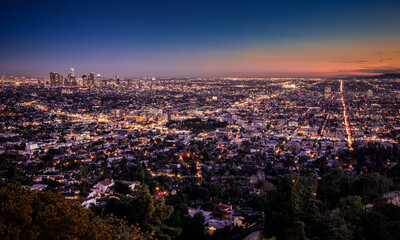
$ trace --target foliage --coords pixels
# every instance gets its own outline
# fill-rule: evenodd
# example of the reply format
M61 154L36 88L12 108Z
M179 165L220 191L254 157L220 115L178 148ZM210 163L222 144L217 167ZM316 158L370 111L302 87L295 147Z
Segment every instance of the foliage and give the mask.
M128 185L123 183L124 182L118 181L116 181L114 186L114 190L118 193L125 195L127 194L131 194L132 192L132 191Z
M357 196L348 196L345 198L340 199L339 203L338 205L345 220L349 222L354 225L358 225L361 224L362 218L364 214L364 206L361 201L361 197Z
M61 195L50 192L41 192L26 190L19 186L13 184L9 184L0 189L0 238L3 239L139 239L143 236L136 227L127 225L125 221L120 220L110 216L104 219L95 216L90 210L86 210L78 204L69 202Z
M173 211L173 207L165 204L164 200L158 200L150 194L149 189L146 185L144 185L135 190L132 197L128 197L120 196L118 200L117 198L110 199L105 208L105 213L109 213L126 220L131 224L137 224L144 231L153 234L156 239L170 239L179 235L182 229L178 228L170 227L164 224L164 221L169 218Z

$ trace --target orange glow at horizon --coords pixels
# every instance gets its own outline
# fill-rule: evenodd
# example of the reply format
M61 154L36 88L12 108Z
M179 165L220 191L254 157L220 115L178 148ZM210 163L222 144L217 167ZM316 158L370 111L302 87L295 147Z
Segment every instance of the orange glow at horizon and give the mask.
M186 61L182 64L188 68L195 67L201 67L203 72L220 75L233 73L246 75L246 74L275 75L284 74L296 76L317 76L328 77L350 75L377 75L381 73L400 71L400 41L382 41L341 42L337 43L318 42L310 43L289 44L272 47L263 47L243 49L235 51L218 52L214 53L204 54L195 61Z

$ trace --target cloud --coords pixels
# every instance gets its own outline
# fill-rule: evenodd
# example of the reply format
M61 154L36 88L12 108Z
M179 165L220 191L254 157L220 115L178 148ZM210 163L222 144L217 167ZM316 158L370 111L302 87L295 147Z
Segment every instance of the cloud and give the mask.
M365 60L358 60L350 61L342 60L340 61L333 61L331 62L338 63L365 63L369 61Z
M400 73L400 67L385 67L377 68L367 67L362 69L356 70L357 72L366 73L375 73L379 74L392 73Z
M380 62L389 61L393 60L390 58L385 58L387 59L381 58L379 61Z

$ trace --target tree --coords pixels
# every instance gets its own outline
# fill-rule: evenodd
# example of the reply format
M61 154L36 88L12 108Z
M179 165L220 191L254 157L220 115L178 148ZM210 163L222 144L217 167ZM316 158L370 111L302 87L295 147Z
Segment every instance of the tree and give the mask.
M371 210L367 212L366 219L365 234L365 238L369 240L376 239L400 239L400 207L390 204L386 203L386 201L378 201Z
M204 227L205 228L204 224L205 220L204 215L200 212L196 213L193 218L189 216L188 209L185 204L178 204L174 206L174 210L167 222L173 226L182 228L182 232L176 239L193 239L191 240L200 239L205 239Z
M182 234L177 238L180 239L187 239L198 240L205 239L205 231L204 233L205 225L204 226L205 218L202 212L197 212L193 217L187 216L186 215L183 219L185 220L181 223L182 230Z
M349 178L347 174L341 169L335 169L328 173L323 176L321 182L318 187L318 195L325 197L325 202L328 208L334 208L338 201L349 194Z
M315 193L316 183L313 182L313 178L308 178L289 175L285 175L280 181L276 191L273 192L271 200L271 211L267 213L267 218L265 231L267 236L275 236L279 239L306 239L306 235L313 235L317 237L321 235L320 229L322 225L319 210L319 201L315 199Z
M128 226L126 222L109 216L104 219L97 217L89 210L85 209L77 203L68 202L62 195L50 192L28 191L15 184L9 184L0 189L0 238L3 239L138 239L142 237L137 228L133 226Z
M191 176L195 176L197 172L197 166L195 161L193 161L190 166L190 172Z
M193 239L204 239L205 233L204 235L205 224L204 226L205 218L203 214L204 213L199 212L195 214L193 218L190 219L191 231Z
M121 196L120 199L111 198L105 208L105 213L111 213L120 218L125 218L131 224L136 224L145 232L151 233L156 239L170 239L179 235L182 229L170 227L163 223L169 218L173 211L173 207L165 204L164 200L157 200L154 196L150 194L148 186L145 185L138 188L133 194L134 198Z
M339 202L339 206L341 213L343 217L350 229L353 233L353 237L356 239L365 239L364 234L364 232L362 224L365 216L364 215L364 205L362 204L361 197L357 196L347 196L346 198L342 198Z
M352 181L352 187L351 189L352 195L357 195L362 197L364 203L372 202L378 199L380 195L384 193L389 192L393 184L392 178L390 179L377 173L371 173L371 174L359 176Z
M305 225L304 223L300 221L297 221L293 223L293 227L287 230L286 233L286 239L289 240L305 240L309 239L305 236Z
M266 206L266 201L267 203L266 196L261 194L259 195L250 195L248 202L249 207L256 211L261 211L265 210Z
M181 203L174 205L174 210L167 221L171 226L182 226L186 220L187 215L189 214L187 206Z
M357 196L348 196L345 198L341 198L339 202L339 207L344 218L347 221L354 225L360 225L364 214L364 205L362 204L361 197Z
M284 238L284 230L291 227L296 218L296 214L300 211L300 194L296 186L300 184L297 177L287 175L281 179L280 183L275 193L273 194L271 204L271 219L272 223L268 232L269 235L275 235L280 239Z
M127 194L131 194L132 192L132 191L128 185L123 183L124 182L118 181L116 181L114 186L114 190L118 193L126 195Z

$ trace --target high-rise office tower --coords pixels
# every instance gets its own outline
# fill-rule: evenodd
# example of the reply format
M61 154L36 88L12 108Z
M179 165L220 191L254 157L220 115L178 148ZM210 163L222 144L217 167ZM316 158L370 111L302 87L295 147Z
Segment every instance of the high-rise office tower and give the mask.
M69 69L71 70L70 74L68 74L68 78L66 82L65 81L64 85L70 85L68 86L77 85L77 84L75 76L74 68Z
M118 75L115 75L115 81L116 85L119 85L120 84L120 80Z
M95 85L98 86L101 84L101 75L99 74L97 74L96 79L96 81Z
M88 78L88 86L93 86L94 82L94 72L91 72Z
M51 86L59 86L63 85L63 75L60 74L56 72L50 72L50 82Z
M58 78L57 82L58 84L56 85L61 86L64 84L64 80L63 75L59 74L58 73Z
M86 75L82 75L82 84L83 86L87 86L87 76Z
M74 68L69 69L71 70L70 75L70 85L76 86L77 84L76 78L75 75Z
M56 82L55 77L56 79L55 74L57 73L53 72L50 72L50 84L51 86L55 86Z

